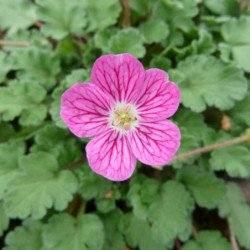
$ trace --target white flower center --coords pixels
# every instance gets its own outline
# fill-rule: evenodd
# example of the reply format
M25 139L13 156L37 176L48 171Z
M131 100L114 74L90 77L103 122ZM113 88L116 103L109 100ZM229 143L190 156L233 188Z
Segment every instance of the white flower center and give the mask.
M135 106L129 103L117 103L111 111L110 114L109 118L109 122L110 126L117 130L121 132L126 132L130 130L133 130L138 124L138 115Z

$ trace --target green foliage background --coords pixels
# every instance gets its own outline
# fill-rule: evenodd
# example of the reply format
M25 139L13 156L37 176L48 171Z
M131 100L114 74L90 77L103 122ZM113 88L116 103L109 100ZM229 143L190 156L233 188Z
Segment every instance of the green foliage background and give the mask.
M168 71L171 80L179 85L182 95L180 108L173 118L182 131L181 147L176 155L204 146L226 141L239 136L250 126L250 93L248 89L250 70L250 0L123 0L0 0L0 39L15 42L25 42L16 46L0 45L0 225L1 247L5 250L96 250L101 249L182 250L231 250L230 235L235 237L240 249L250 249L250 208L240 187L249 185L250 173L250 146L244 143L215 150L211 152L173 162L160 171L139 163L136 172L130 180L119 183L109 181L91 171L85 158L84 148L89 140L77 138L70 133L59 115L61 94L74 83L89 81L91 69L95 60L103 54L128 52L140 59L146 68L155 67ZM126 9L126 3L130 3L130 10Z

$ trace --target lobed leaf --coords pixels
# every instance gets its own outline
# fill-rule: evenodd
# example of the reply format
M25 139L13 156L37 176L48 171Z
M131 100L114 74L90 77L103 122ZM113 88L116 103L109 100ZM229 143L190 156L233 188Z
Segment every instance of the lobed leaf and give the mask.
M61 211L61 210L65 209L68 203L72 198L73 194L77 188L77 181L74 175L68 171L64 171L58 172L58 164L53 155L43 152L39 152L23 156L20 160L19 164L23 172L18 173L9 183L8 189L5 198L5 204L6 211L9 217L13 218L17 217L23 219L31 215L32 218L39 219L43 217L46 213L46 209L53 207L57 210Z

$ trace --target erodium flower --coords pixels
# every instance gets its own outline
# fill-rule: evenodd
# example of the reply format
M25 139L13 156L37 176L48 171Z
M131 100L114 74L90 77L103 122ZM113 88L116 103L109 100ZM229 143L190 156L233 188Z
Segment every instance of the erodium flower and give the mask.
M121 54L117 55L106 55L99 58L94 64L91 75L91 83L78 83L69 88L62 96L61 103L61 116L73 134L79 137L95 137L86 145L86 153L89 164L93 171L113 181L121 181L129 178L132 174L135 168L137 159L143 163L150 165L163 165L169 163L179 147L180 143L180 132L177 126L172 122L166 119L175 113L178 107L180 99L180 92L175 83L169 81L168 76L164 71L157 69L150 69L145 71L141 63L135 58L129 54Z

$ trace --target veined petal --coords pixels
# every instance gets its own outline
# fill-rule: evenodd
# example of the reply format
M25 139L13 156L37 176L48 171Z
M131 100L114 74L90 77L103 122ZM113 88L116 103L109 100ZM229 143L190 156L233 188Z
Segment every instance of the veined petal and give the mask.
M99 135L95 137L87 144L86 149L87 156L89 164L93 171L113 181L122 181L128 179L132 174L135 168L136 164L136 159L131 150L127 140L127 137L123 135L123 136L118 132L113 130L109 130L104 133Z
M140 124L140 127L133 131L128 135L132 151L136 158L145 164L152 165L164 165L171 161L172 157L177 151L180 145L180 141L181 135L179 130L177 126L172 122L168 120L160 121L153 123L144 123Z
M150 69L145 72L145 78L144 85L139 98L138 97L137 104L138 113L140 116L141 120L149 122L154 121L159 121L167 118L172 116L176 111L179 105L181 95L179 89L175 83L169 82L168 75L164 71L157 69Z
M98 87L91 83L77 83L72 86L62 95L61 102L61 116L64 121L67 125L73 134L79 137L90 137L99 134L104 131L108 129L108 120L109 112L111 108L112 104L109 99Z
M129 54L121 54L117 55L109 55L101 56L94 64L91 75L91 81L101 88L104 92L109 94L117 102L121 102L126 101L127 103L132 102L136 99L141 89L144 79L145 74L144 69L141 63L135 58Z

